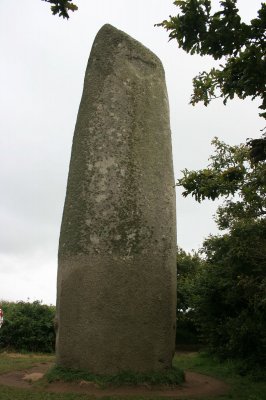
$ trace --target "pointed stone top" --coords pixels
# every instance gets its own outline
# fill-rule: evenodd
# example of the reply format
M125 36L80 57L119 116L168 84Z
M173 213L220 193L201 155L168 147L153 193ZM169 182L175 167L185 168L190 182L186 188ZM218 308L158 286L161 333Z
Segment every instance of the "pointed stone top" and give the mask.
M141 43L130 36L126 33L116 28L110 24L104 24L98 32L96 36L94 41L93 48L98 47L102 48L102 51L109 53L109 54L117 49L118 51L124 44L131 52L133 51L132 57L141 58L143 62L158 64L162 66L160 59L150 50ZM109 49L109 51L106 50Z

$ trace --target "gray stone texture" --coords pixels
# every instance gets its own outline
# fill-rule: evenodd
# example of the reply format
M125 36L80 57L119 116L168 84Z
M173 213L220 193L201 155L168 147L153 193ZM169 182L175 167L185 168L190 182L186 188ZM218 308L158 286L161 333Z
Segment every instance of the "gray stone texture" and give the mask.
M96 36L91 52L85 76L84 87L75 129L60 237L57 298L57 364L66 367L85 369L94 373L111 374L124 370L143 372L161 370L171 367L174 349L176 293L176 259L175 198L168 100L163 67L159 59L140 43L110 25L104 25Z

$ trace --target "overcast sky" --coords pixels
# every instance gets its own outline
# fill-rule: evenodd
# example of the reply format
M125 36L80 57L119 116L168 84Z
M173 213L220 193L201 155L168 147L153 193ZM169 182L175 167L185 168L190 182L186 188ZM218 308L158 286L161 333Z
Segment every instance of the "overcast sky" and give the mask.
M103 24L109 23L126 32L157 54L162 61L165 69L170 104L175 178L180 177L182 168L197 169L205 167L212 150L210 140L215 136L231 144L244 142L246 137L258 137L264 122L258 116L258 103L249 101L233 101L225 107L219 99L207 108L201 105L193 107L188 104L192 90L192 79L196 74L213 66L213 60L208 57L190 56L178 49L176 43L168 41L168 33L154 24L175 14L177 9L171 0L76 0L79 10L72 14L68 21L51 14L49 4L38 0L0 0L0 46L1 52L0 75L0 163L0 217L1 221L0 242L0 299L13 300L41 300L45 303L55 304L58 241L65 194L72 139L81 95L85 69L94 37ZM177 220L178 244L187 251L199 248L204 238L217 231L212 217L218 204L211 202L197 204L193 199L183 199L178 190L177 195ZM248 21L256 16L261 0L238 0L239 7L243 20ZM212 3L217 6L218 0Z

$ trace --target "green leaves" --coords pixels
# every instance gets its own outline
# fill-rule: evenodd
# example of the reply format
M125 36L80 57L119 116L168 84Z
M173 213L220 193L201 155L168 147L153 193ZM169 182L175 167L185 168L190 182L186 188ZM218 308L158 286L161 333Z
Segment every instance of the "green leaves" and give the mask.
M202 277L202 282L198 281L199 286L212 278L212 286L216 288L216 296L220 299L221 311L217 315L222 323L219 328L223 338L227 338L223 345L219 332L211 338L212 346L228 357L233 356L253 359L253 362L265 362L266 348L263 348L265 326L266 308L265 286L266 278L266 224L265 220L254 221L250 220L235 224L230 233L221 237L211 237L204 242L204 250L207 257L208 271ZM212 301L206 290L204 295L206 304ZM242 330L240 335L240 326Z
M53 306L42 305L40 301L35 301L32 303L20 301L16 303L3 301L1 304L5 314L5 320L0 332L0 348L4 349L7 348L13 350L22 351L45 352L53 352L55 344L55 332L54 327L55 307Z
M182 49L191 54L210 55L216 60L226 57L225 65L218 69L213 69L209 72L203 72L193 79L193 94L191 100L192 105L202 101L206 107L212 100L220 97L224 98L224 104L235 96L244 99L249 96L253 99L260 98L262 102L259 108L264 111L258 115L266 119L266 32L266 4L262 3L257 18L253 19L249 25L242 22L236 6L238 0L230 0L220 1L221 10L211 14L211 0L185 0L173 2L179 9L177 16L170 18L157 25L166 29L169 33L170 40L175 39Z
M266 135L263 135L263 137L258 139L247 139L247 146L249 146L250 150L249 152L251 160L254 164L256 164L260 161L265 161L266 159Z
M215 59L219 59L223 56L233 54L241 49L247 39L248 30L246 29L247 25L242 23L236 7L236 0L221 1L221 10L211 15L211 1L207 0L187 0L185 1L175 1L174 4L179 8L180 12L176 17L170 16L170 19L156 25L164 27L168 31L170 31L169 35L170 39L176 39L180 47L192 54L197 53L203 55L212 55Z
M74 3L73 5L72 0L41 0L53 4L51 7L52 14L54 15L58 14L58 15L68 19L69 17L69 10L73 12L77 10L78 8Z
M197 253L190 254L177 247L177 306L176 315L177 319L176 334L176 345L190 344L194 345L199 343L199 335L195 323L195 313L192 308L194 300L194 288L193 288L195 276L204 263Z
M203 170L194 171L182 170L183 177L177 180L177 186L184 187L183 196L192 195L196 201L200 202L206 199L214 200L224 196L226 199L222 206L219 207L216 216L216 221L220 229L226 229L232 226L236 222L241 220L260 219L266 214L266 175L265 154L265 139L257 139L248 142L248 145L230 146L222 142L216 138L211 142L215 147L215 153L209 158L210 162L209 166Z
M218 94L215 90L220 89L219 79L220 75L220 71L214 68L208 73L204 71L193 79L193 93L191 99L190 104L194 105L199 102L202 101L206 107L210 102L211 100L222 96L220 91Z
M198 1L192 0L190 1L175 1L174 4L181 9L182 13L174 17L170 17L169 21L164 21L156 26L163 26L168 31L170 31L169 37L178 41L179 46L183 48L186 51L192 54L201 52L201 41L205 39L206 33L206 28L209 18L210 4L212 3L208 0L200 0Z
M180 304L177 314L179 320L188 323L188 316L212 351L224 357L245 359L249 367L255 364L265 367L266 353L266 343L265 339L266 303L265 291L266 285L266 224L265 220L266 208L266 138L262 137L237 146L230 146L214 138L215 153L210 157L210 163L206 168L196 171L183 170L183 175L177 182L177 186L183 186L183 196L191 195L199 202L208 199L214 200L223 197L225 202L217 209L216 221L220 229L227 229L228 233L222 236L211 236L205 240L202 252L205 256L204 262L199 262L195 268L184 270L187 260L187 255L178 253L179 263L182 267L178 276L178 299ZM179 10L178 15L158 24L168 31L171 40L175 39L181 48L191 54L210 55L216 60L223 58L223 65L201 73L193 79L193 92L190 103L194 105L201 101L206 107L213 99L222 98L224 103L237 96L241 99L248 97L261 99L260 116L266 119L266 4L262 3L257 18L253 19L249 25L242 22L237 9L237 0L220 0L220 11L211 13L211 1L197 0L174 1ZM182 313L183 308L188 314Z
M192 329L198 334L205 345L214 353L222 358L233 358L245 360L249 370L257 366L264 369L266 360L266 344L265 340L266 318L266 224L265 220L247 221L235 224L229 233L222 236L211 236L205 240L201 253L205 255L204 259L198 259L178 250L178 265L182 266L181 273L178 277L178 299L179 309L177 315L177 327L180 320L182 327L190 322ZM180 313L181 306L186 312Z
M207 169L205 169L198 171L189 171L186 169L182 171L184 177L178 180L177 186L183 186L186 190L182 193L185 198L190 194L195 197L196 201L200 202L206 198L214 200L218 197L219 189L220 191L219 182L219 177L211 171Z

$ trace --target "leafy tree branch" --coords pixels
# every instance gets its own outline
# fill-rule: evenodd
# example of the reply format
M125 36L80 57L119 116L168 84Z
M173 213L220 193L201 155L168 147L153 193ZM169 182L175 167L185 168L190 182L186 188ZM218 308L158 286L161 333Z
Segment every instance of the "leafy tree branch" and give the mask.
M214 200L220 197L224 197L226 199L223 205L218 208L216 217L216 221L220 229L225 229L230 227L237 221L244 219L255 219L262 218L266 213L266 166L264 160L258 161L255 164L250 156L250 150L248 146L244 144L237 146L230 146L216 138L211 142L215 147L215 153L209 158L210 163L205 169L194 171L182 170L183 177L177 180L177 186L184 187L183 196L192 195L196 201L200 202L206 199Z
M41 0L52 4L51 9L53 15L57 15L58 13L59 17L62 17L68 19L69 17L69 11L75 12L78 8L75 4L72 3L72 0Z
M221 9L213 14L210 0L177 0L173 2L179 10L179 14L164 21L156 26L161 26L168 31L170 40L175 39L182 49L191 54L210 55L216 60L223 59L223 64L218 68L213 68L208 72L204 71L193 79L193 94L191 100L192 105L202 101L206 107L213 99L222 97L225 105L228 100L237 96L241 99L248 97L261 99L260 110L260 116L266 119L266 95L265 91L266 77L266 4L262 3L257 16L249 24L243 23L238 13L237 0L228 0L220 1Z

